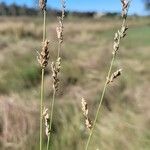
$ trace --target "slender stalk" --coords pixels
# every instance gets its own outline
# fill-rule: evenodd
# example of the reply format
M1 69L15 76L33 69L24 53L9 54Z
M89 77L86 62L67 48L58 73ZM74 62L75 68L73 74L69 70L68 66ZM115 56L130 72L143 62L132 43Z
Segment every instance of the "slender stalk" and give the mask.
M43 43L45 41L46 37L46 10L42 10L44 11L43 14Z
M47 149L45 150L49 150L50 140L50 136L48 136L47 145Z
M54 107L56 95L56 90L57 89L53 88L53 95L52 102L50 104L51 106L50 111L51 109L50 114L50 131L47 142L47 150L49 150L50 145L51 133L53 118ZM60 56L61 44L59 44L58 47L57 56L57 60Z
M113 53L113 55L110 65L107 76L104 86L101 97L100 98L100 99L97 111L95 117L92 128L89 135L86 145L85 150L88 150L89 144L91 140L92 136L93 135L96 124L100 111L102 104L106 91L108 83L108 81L110 78L113 66L116 56L117 52L119 48L121 39L125 37L126 35L126 30L128 29L126 25L126 21L127 15L128 10L130 1L127 2L126 0L121 0L123 10L122 8L122 15L123 19L121 27L120 31L119 29L118 31L115 35L114 42L114 49L112 55Z
M54 88L53 95L51 106L50 119L50 131L47 144L47 150L49 150L50 142L51 136L51 132L53 119L54 106L56 94L56 90Z
M40 150L42 150L42 146L43 140L42 142L43 129L42 130L43 126L42 128L43 120L43 114L42 116L43 112L43 106L44 92L44 69L42 69L41 78L41 96L40 109Z
M40 102L41 100L40 105L40 150L42 150L43 141L42 137L43 133L43 108L44 94L44 74L45 70L46 69L42 68L41 79L41 92L40 90L41 95ZM44 11L43 14L43 43L45 41L46 37L46 10L42 10Z
M99 114L100 110L104 97L107 87L107 78L106 80L102 93L98 107L95 118L93 124L92 128L90 132L90 134L87 141L85 150L88 150L88 148L91 138L93 134L93 132L95 128L96 124ZM115 58L115 53L112 58L108 73L107 77L108 79L110 77L111 73Z
M61 45L60 43L58 46L58 53L57 51L58 55L57 53L57 59L60 57Z
M53 118L54 107L56 95L56 93L58 89L59 81L58 74L60 71L61 64L60 53L63 41L63 21L65 14L65 1L63 0L61 0L62 12L61 17L57 17L59 18L59 24L57 28L56 29L58 41L58 46L57 55L56 62L55 62L53 67L52 65L53 76L52 74L53 78L53 96L51 104L50 121L50 131L47 143L47 150L49 150L50 145L51 133Z

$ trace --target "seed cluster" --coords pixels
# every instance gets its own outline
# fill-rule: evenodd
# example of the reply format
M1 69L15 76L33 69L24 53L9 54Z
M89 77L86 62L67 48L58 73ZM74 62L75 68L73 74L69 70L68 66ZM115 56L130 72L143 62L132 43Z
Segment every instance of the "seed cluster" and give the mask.
M39 0L39 6L41 10L46 10L47 0Z
M46 68L47 64L48 65L49 56L49 52L48 47L49 41L47 40L46 39L43 45L43 47L40 54L38 51L38 55L37 59L39 63L43 69Z
M61 17L58 17L58 26L56 28L57 37L59 41L59 44L62 44L63 42L63 36L64 24L63 23L65 15L65 8L66 8L65 4L65 0L61 0L62 10Z
M59 81L59 80L58 76L60 71L61 65L61 58L60 57L55 61L57 62L52 62L51 66L52 70L53 84L53 89L57 91L58 91Z
M81 103L82 107L82 111L85 118L85 124L88 129L91 129L92 127L92 122L89 118L88 113L88 106L86 100L83 98L82 97Z
M61 17L58 17L59 23L59 24L56 28L57 37L59 41L60 44L63 43L63 30L64 26L63 28L63 22Z
M118 78L121 74L122 73L122 69L120 69L118 70L111 75L111 77L107 79L107 84L108 84L114 81L114 79Z
M126 36L126 32L128 28L127 25L122 25L121 29L116 32L115 35L114 39L113 52L114 56L115 55L119 49L120 44L120 40Z
M129 5L129 1L125 0L121 0L122 6L122 16L123 18L127 18L128 9Z
M119 49L120 44L120 40L126 36L126 32L128 29L127 24L126 26L126 21L129 4L129 1L123 0L121 0L122 6L122 11L123 23L120 30L119 30L115 33L114 40L113 51L113 55L115 55Z
M50 127L49 123L50 125L50 120L48 112L48 109L44 108L43 113L43 115L45 123L45 133L47 137L49 137L50 131Z

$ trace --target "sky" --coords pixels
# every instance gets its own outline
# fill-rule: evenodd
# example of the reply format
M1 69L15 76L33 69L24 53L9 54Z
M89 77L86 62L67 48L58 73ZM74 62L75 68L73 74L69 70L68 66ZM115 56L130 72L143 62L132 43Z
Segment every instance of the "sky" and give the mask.
M67 10L78 11L89 11L106 12L119 12L121 9L121 5L120 0L66 0L66 6ZM139 15L144 15L149 14L147 13L144 7L143 0L132 0L132 2L129 11L130 14L134 14L135 13ZM5 1L5 3L10 4L15 3L19 5L23 5L24 4L30 7L37 7L36 2L36 0L0 0L0 2ZM60 7L60 0L47 0L50 7L59 9Z

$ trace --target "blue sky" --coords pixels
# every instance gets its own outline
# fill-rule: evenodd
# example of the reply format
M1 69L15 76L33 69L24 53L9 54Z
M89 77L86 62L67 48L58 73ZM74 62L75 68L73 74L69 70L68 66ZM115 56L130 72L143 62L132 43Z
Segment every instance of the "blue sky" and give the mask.
M120 1L121 0L66 0L66 5L68 10L88 11L96 11L100 12L113 11L111 12L115 11L119 12L121 10ZM147 13L144 8L144 3L143 5L142 0L132 0L131 6L129 12L131 14L136 13L140 15L144 15L147 14ZM0 0L0 2L3 1L4 1L9 4L14 3L16 3L20 5L25 4L28 6L35 6L36 2L35 1L37 0ZM60 0L46 0L48 1L48 5L52 7L53 8L59 8L60 6Z

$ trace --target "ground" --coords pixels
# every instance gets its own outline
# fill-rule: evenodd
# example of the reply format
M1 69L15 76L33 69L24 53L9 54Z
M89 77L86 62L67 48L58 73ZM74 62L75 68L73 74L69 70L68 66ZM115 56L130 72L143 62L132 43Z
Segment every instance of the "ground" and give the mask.
M98 19L82 18L68 18L65 20L64 39L63 48L61 52L62 60L62 65L60 79L60 88L57 97L54 110L53 139L51 144L54 150L83 150L89 131L85 128L83 115L81 109L81 98L84 97L88 102L90 118L93 120L94 116L105 80L110 61L112 54L112 50L114 33L120 28L121 22L121 18L103 18ZM129 30L126 38L122 41L115 64L113 71L122 68L123 72L119 79L110 85L107 90L93 139L90 145L90 149L109 150L150 150L150 104L149 100L150 94L150 72L149 68L150 64L150 55L149 51L150 47L150 19L147 17L130 17L128 21ZM39 120L40 78L40 68L36 58L37 54L36 51L41 49L42 29L42 18L36 17L31 18L25 17L0 17L0 104L0 145L2 149L15 149L32 150L37 149L39 137ZM50 64L55 59L57 52L57 41L55 29L57 25L57 19L53 18L47 18L47 35L50 42L50 59L49 64L46 70L45 83L45 106L49 107L50 102L52 98L52 74Z

